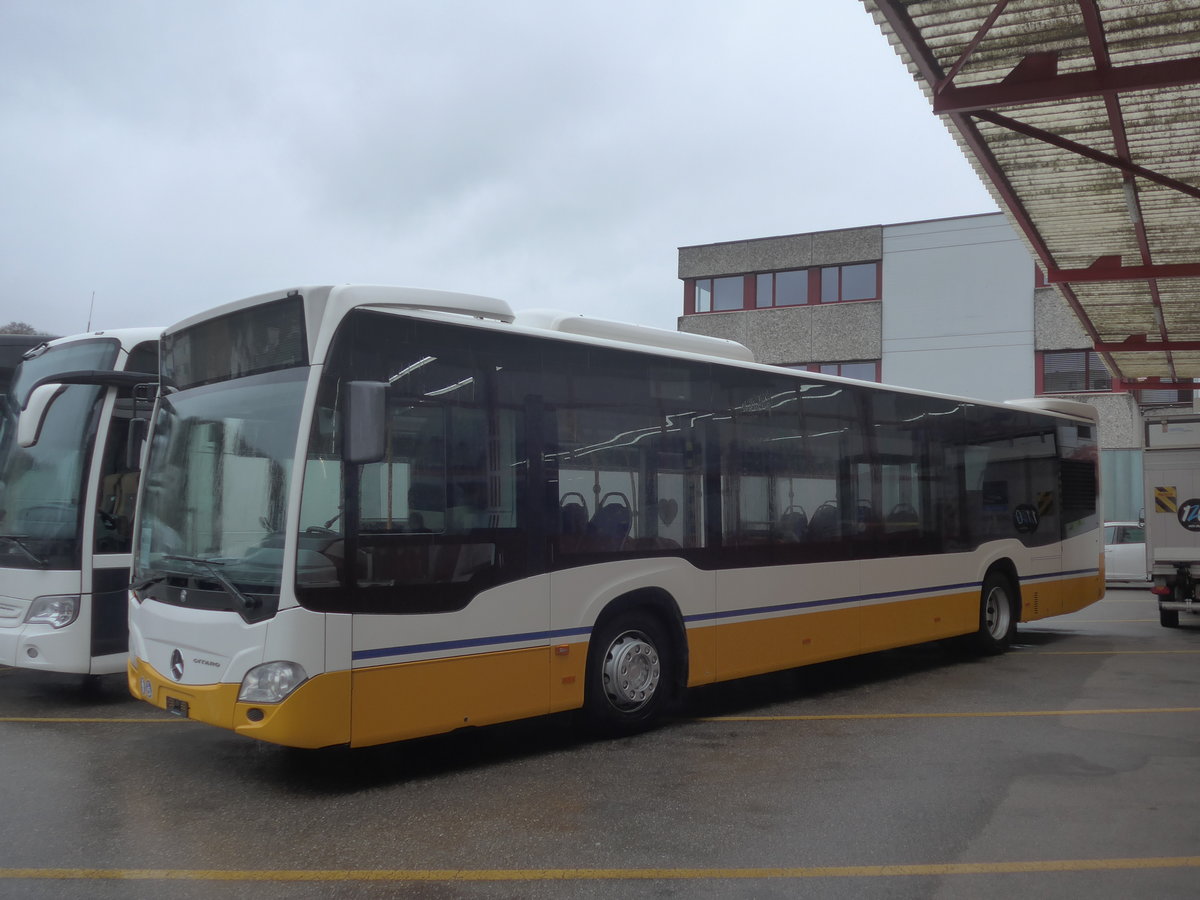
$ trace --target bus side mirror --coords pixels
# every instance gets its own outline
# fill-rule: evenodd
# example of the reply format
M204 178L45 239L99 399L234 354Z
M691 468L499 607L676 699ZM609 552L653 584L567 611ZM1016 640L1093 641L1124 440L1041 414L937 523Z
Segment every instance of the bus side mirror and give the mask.
M146 439L148 434L148 419L136 417L129 421L127 429L127 436L125 450L124 471L139 471L142 467L142 456Z
M382 461L385 453L386 393L388 386L385 382L352 381L346 384L347 395L343 439L343 454L348 465L362 465Z
M66 390L66 385L54 383L43 383L34 388L18 418L17 436L18 444L23 448L28 448L36 445L46 417L53 401Z

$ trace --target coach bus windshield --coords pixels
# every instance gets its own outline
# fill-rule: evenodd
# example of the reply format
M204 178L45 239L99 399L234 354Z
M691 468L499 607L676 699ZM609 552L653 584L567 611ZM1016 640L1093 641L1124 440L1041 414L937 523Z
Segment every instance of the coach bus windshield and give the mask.
M18 369L9 396L4 399L0 429L0 566L29 569L58 569L78 567L80 534L79 512L84 484L84 472L104 388L88 385L69 385L49 408L36 445L23 449L16 441L16 420L33 387L41 380L66 372L112 369L119 347L117 341L101 339L70 344L48 349L40 355L24 361Z

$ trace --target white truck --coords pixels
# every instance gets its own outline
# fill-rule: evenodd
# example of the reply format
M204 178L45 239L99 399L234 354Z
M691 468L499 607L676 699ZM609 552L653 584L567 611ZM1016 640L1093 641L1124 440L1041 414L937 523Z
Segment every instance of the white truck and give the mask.
M1166 628L1178 627L1180 612L1200 614L1197 586L1200 582L1200 416L1146 418L1144 469L1147 567L1152 580L1152 591L1157 596L1161 623Z

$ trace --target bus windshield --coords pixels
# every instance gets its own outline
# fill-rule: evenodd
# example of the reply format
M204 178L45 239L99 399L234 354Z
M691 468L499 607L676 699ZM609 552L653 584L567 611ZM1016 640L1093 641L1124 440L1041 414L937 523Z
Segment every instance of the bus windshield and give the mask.
M0 416L0 565L13 568L62 569L79 566L80 540L79 511L84 488L84 473L103 390L100 386L72 385L49 408L36 445L23 449L16 441L16 422L21 407L38 381L66 372L113 369L119 347L115 340L102 339L54 347L20 365Z
M133 580L134 588L165 603L239 612L248 620L270 617L278 606L283 559L283 531L307 367L284 369L162 395L146 468Z

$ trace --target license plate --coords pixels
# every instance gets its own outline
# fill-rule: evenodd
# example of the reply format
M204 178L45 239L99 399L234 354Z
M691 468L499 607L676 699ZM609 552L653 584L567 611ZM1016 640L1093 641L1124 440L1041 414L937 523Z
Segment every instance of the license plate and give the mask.
M189 714L189 706L187 701L167 696L165 699L165 707L166 711L172 714L183 718L187 718Z

